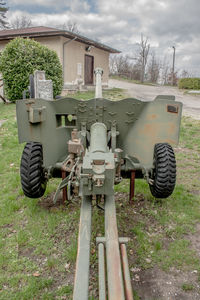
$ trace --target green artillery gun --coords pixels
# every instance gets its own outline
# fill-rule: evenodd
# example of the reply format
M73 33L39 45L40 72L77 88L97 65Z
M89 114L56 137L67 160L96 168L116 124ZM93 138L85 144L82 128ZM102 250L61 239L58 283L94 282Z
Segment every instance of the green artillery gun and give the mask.
M44 194L47 182L51 177L61 177L62 180L54 196L55 203L59 194L63 190L63 201L70 200L76 196L80 196L82 201L79 231L77 260L73 300L88 300L91 222L91 203L93 199L104 202L105 218L105 237L97 238L99 257L99 300L105 300L108 286L108 300L115 300L133 299L126 249L127 238L118 238L114 196L114 185L120 183L123 178L130 178L130 201L134 194L134 178L143 178L148 182L152 195L158 198L166 198L171 195L174 189L176 180L176 163L173 148L178 142L182 108L182 104L175 101L175 97L162 95L156 97L154 101L145 102L132 98L116 101L112 101L102 98L101 83L102 69L96 69L96 95L95 99L84 101L68 98L63 98L56 100L40 98L35 90L36 98L17 101L17 116L19 143L26 142L24 150L22 154L20 171L22 187L25 195L30 198L38 198ZM105 264L107 269L107 275L105 269Z

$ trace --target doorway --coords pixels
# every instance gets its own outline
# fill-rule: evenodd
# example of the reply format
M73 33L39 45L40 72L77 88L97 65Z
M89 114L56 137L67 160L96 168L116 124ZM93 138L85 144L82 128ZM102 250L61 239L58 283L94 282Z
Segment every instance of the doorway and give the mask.
M94 57L89 55L85 55L85 85L92 85L93 83L94 66Z

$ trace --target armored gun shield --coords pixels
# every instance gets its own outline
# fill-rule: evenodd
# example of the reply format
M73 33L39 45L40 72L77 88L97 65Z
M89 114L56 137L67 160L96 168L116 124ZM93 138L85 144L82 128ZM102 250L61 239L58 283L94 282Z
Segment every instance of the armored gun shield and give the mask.
M175 168L175 163L173 151L171 147L178 144L182 105L180 102L176 102L174 96L165 96L161 95L156 97L154 101L150 102L143 102L133 98L130 98L114 102L106 99L98 98L86 101L83 101L70 98L65 98L53 101L49 100L37 99L21 100L17 101L17 115L19 142L33 142L41 145L43 161L42 160L43 172L52 176L61 176L59 168L69 155L69 149L68 145L71 139L71 134L74 129L78 132L82 147L86 150L90 145L91 126L97 122L102 123L106 126L107 136L107 142L113 152L117 149L122 149L121 160L123 162L120 167L123 177L129 177L131 171L134 170L136 174L136 178L146 178L152 187L156 176L155 171L158 170L159 156L164 150L164 156L170 156L171 161L170 174L174 176ZM175 183L175 178L173 181L173 188ZM159 198L163 196L161 191ZM163 192L164 196L169 194Z

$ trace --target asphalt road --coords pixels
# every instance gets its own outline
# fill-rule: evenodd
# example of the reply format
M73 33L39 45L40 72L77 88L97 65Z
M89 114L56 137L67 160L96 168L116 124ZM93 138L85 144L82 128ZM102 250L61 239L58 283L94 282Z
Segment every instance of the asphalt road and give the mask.
M160 86L153 86L136 84L118 80L110 79L109 82L109 87L114 88L112 87L121 88L127 91L128 95L143 101L152 101L158 95L173 95L176 97L176 101L179 101L183 103L183 115L188 116L189 116L195 119L200 120L200 95L193 95L185 94L176 87Z

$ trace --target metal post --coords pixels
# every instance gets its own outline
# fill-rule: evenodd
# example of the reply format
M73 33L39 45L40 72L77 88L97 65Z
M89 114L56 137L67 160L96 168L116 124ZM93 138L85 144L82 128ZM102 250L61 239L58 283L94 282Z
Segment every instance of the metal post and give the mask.
M62 191L62 198L63 204L64 206L67 199L67 187L65 186ZM66 171L62 171L62 179L63 181L66 177Z
M102 98L102 79L103 69L101 68L96 68L94 72L96 77L96 83L95 94L95 98Z
M99 278L99 300L106 300L106 284L105 267L105 254L104 245L103 243L99 243L98 246L98 260Z
M130 183L130 187L129 200L130 205L133 201L134 196L135 184L135 171L131 171Z
M106 196L105 203L105 226L106 248L106 258L107 268L108 290L108 300L125 300L124 294L123 281L121 265L119 246L118 232L117 227L116 212L115 205L114 196Z
M73 300L88 300L89 277L89 273L90 251L91 228L91 197L87 196L83 196L81 207L81 211L79 229L78 245L76 265L75 280L74 285Z
M125 294L126 300L133 300L133 297L132 288L130 275L128 263L128 259L127 255L126 246L123 242L120 246L121 251L122 263L123 272L124 282Z

